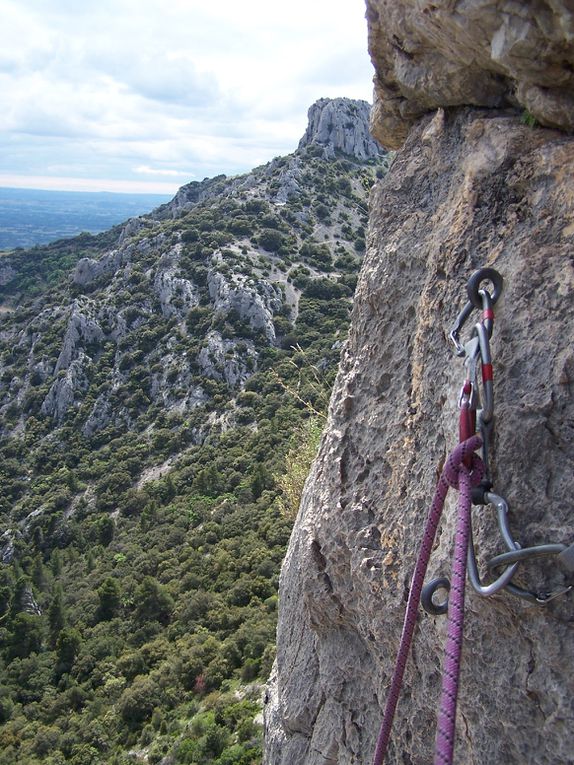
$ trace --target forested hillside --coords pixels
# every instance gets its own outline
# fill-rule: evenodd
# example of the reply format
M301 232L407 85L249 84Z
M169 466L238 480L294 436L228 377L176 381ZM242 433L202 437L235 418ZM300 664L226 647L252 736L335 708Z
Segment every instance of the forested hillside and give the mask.
M386 172L388 160L367 136L367 104L339 99L319 102L310 112L310 127L298 150L238 178L220 177L184 186L170 204L98 236L88 235L0 257L0 519L0 765L128 763L208 763L244 765L261 762L259 713L263 686L274 658L278 574L305 475L318 443L330 389L345 336L356 278L364 247L368 190Z

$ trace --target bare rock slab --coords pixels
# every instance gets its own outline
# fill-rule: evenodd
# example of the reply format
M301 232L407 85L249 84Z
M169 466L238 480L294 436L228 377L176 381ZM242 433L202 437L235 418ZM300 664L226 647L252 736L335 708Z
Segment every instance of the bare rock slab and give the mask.
M457 441L458 397L464 369L449 345L448 331L464 301L466 280L475 269L488 264L501 271L506 287L497 307L493 345L496 407L495 488L510 501L512 533L524 546L547 541L573 542L572 486L574 475L574 140L553 130L527 128L513 113L462 108L419 119L372 199L368 250L358 285L352 325L333 394L329 420L317 461L308 481L282 572L276 673L268 692L265 765L364 765L371 761L400 635L405 604L426 511L437 477L437 469ZM539 609L504 593L485 600L469 592L457 728L456 762L468 765L549 765L571 762L574 749L573 596L568 594ZM421 612L388 760L389 764L429 765L432 755L446 621ZM492 508L473 508L473 519L478 555L483 562L502 549ZM431 560L429 578L449 572L453 533L454 494L450 499ZM543 562L522 571L522 584L548 590L566 582L567 572Z

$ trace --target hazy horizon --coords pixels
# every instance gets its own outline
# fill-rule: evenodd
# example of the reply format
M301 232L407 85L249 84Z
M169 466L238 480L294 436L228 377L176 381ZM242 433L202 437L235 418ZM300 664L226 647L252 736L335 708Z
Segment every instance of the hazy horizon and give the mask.
M85 232L93 234L101 233L131 218L148 213L171 199L173 195L138 193L99 192L12 188L0 187L0 252L20 247L27 248L75 236Z

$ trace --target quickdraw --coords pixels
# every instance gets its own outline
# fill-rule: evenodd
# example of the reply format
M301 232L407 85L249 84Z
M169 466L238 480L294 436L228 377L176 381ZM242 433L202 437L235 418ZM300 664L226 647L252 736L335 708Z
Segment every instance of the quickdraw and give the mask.
M459 444L448 457L438 483L426 521L422 543L411 584L395 668L390 686L374 758L373 765L382 765L388 747L392 725L415 627L419 603L432 615L448 614L448 628L444 662L442 688L435 746L434 765L451 765L453 760L456 711L464 619L464 600L467 571L473 589L481 596L489 596L503 590L530 602L542 605L572 589L572 584L549 591L536 592L519 586L512 581L519 566L527 561L544 556L557 556L559 563L570 572L574 572L574 545L544 544L524 548L514 539L509 527L507 501L494 491L490 473L490 455L494 426L494 397L493 372L490 343L494 325L494 306L502 293L503 281L499 273L492 268L483 268L473 274L467 283L468 301L457 318L450 334L458 355L464 358L466 373L459 400ZM459 489L459 497L451 580L441 577L422 586L447 493L450 487ZM473 540L471 512L472 505L492 505L496 509L499 529L507 551L489 560L486 567L491 574L503 570L492 582L484 583L480 578ZM474 326L469 340L463 345L460 340L461 330L475 309L483 310L481 318ZM440 588L448 592L447 601L436 604L433 597ZM492 292L480 286L485 282L491 282ZM474 452L481 447L481 458Z
M461 443L479 431L482 441L482 459L486 475L472 492L473 505L492 505L496 510L499 530L507 551L486 562L486 567L491 575L503 569L497 578L486 584L481 581L476 557L471 525L470 529L467 562L470 583L477 594L486 597L503 590L532 603L542 605L572 590L572 584L551 589L540 589L536 591L523 588L512 581L520 565L540 557L556 557L564 569L574 572L574 545L554 544L542 544L524 548L513 538L508 521L509 506L504 497L493 490L489 460L494 431L494 402L493 369L490 345L494 324L494 307L503 291L503 278L494 268L482 268L472 274L467 285L468 300L455 322L450 333L457 355L463 358L466 373L459 400L460 413L459 434ZM433 615L445 614L448 607L447 601L436 604L433 598L438 589L449 591L450 584L444 576L427 583L420 595L424 610ZM460 340L460 333L475 309L482 310L482 317L474 326L469 340L463 345ZM480 286L485 282L492 283L492 292Z

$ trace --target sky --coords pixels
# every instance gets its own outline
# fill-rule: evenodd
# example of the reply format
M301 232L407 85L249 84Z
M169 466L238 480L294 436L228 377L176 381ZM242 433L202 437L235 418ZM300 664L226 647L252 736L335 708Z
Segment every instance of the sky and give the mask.
M373 69L368 55L364 0L106 0L0 0L0 186L95 191L173 193L185 183L222 173L233 176L294 150L306 128L308 107L319 98L343 96L371 101Z

